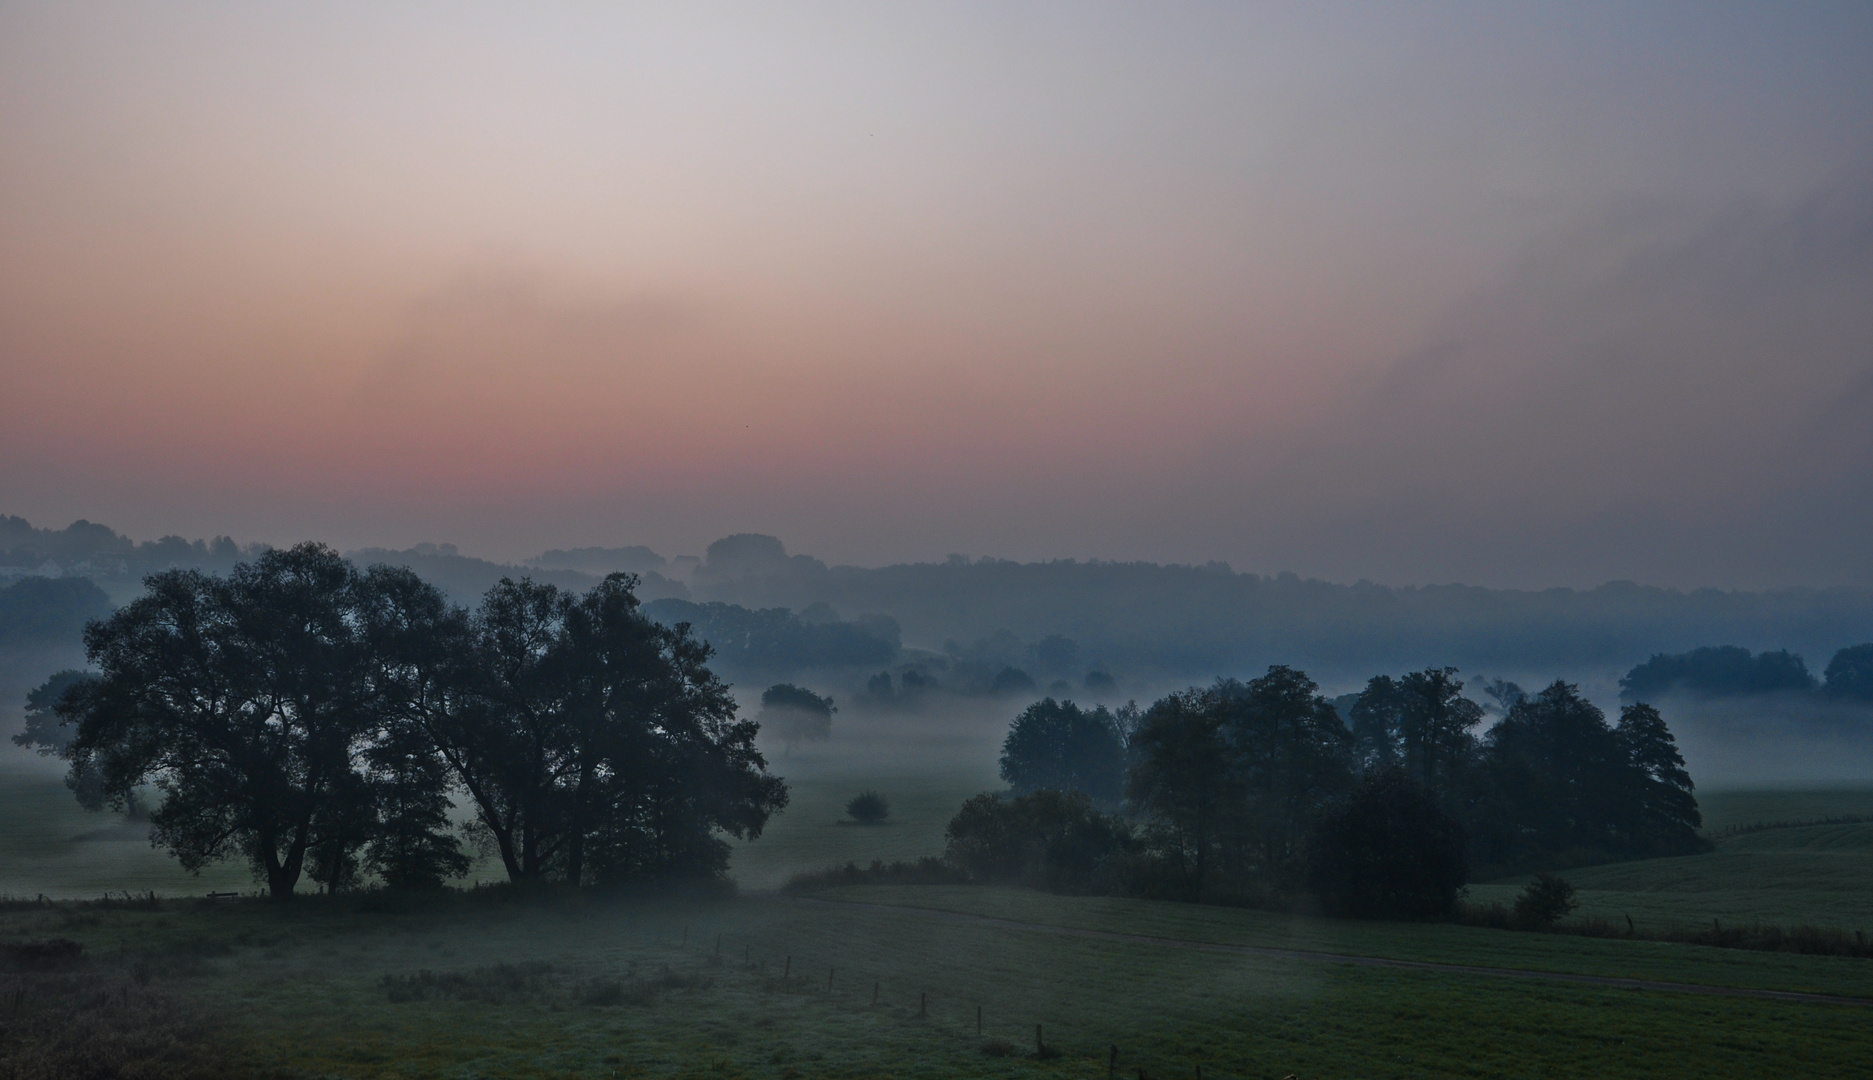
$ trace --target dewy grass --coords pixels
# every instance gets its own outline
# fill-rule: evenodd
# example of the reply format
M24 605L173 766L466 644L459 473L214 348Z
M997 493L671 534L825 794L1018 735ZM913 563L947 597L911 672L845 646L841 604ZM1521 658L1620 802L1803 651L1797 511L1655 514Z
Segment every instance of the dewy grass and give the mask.
M1490 929L1443 923L1400 923L1326 919L1254 910L1124 898L1060 896L1016 888L972 886L920 887L870 886L827 890L820 897L978 915L1021 922L1192 941L1441 963L1873 997L1873 969L1868 961L1838 956L1810 956L1691 946L1653 941L1604 940L1568 935Z
M213 1039L245 1072L362 1077L708 1076L1103 1077L1112 1045L1119 1047L1119 1075L1242 1077L1505 1075L1683 1076L1850 1075L1873 1051L1868 1009L1537 983L1447 973L1367 969L1091 940L935 919L914 911L851 910L764 899L619 903L444 903L414 914L362 911L354 900L298 903L164 904L158 911L113 909L75 934L96 974L149 959L155 973L145 993L167 995L221 1025ZM1472 930L1426 945L1409 925L1365 924L1356 944L1487 954L1490 942L1529 941L1592 970L1623 974L1625 953L1718 952L1681 947ZM1114 918L1135 932L1165 931L1172 906L1055 897L1012 890L905 888L924 902L974 895L1041 919ZM0 914L0 940L34 935L51 912ZM388 986L502 987L500 993L426 993L392 1004ZM202 966L188 979L168 975L161 959L186 949ZM1059 1059L1033 1057L1035 1024ZM984 1051L996 1039L1020 1049L1008 1058ZM1822 971L1828 958L1778 957ZM631 1000L636 985L655 988L648 1000ZM1237 930L1267 934L1252 918Z
M306 897L292 903L121 900L126 889L191 894L252 884L238 865L192 880L142 843L73 839L98 821L70 808L23 823L41 832L0 837L17 856L4 886L22 901L0 909L0 944L68 938L84 945L82 968L47 975L167 1004L151 1027L177 1055L145 1075L437 1076L1104 1077L1111 1045L1119 1046L1118 1076L1209 1076L1658 1076L1853 1075L1870 1057L1868 1010L1226 956L943 922L918 913L823 909L762 899L611 903L584 896L527 897L501 888L432 897ZM1233 909L973 887L865 886L830 895L1122 932L1444 962L1857 995L1873 984L1873 961L1417 924L1347 923ZM1844 927L1866 905L1871 825L1748 832L1723 840L1714 854L1566 871L1581 890L1581 917L1684 925L1813 922ZM748 888L772 888L796 872L933 854L960 799L994 785L992 771L946 778L865 774L843 769L803 777L796 802L760 842L738 846L731 870ZM1715 823L1867 813L1861 794L1722 794L1706 799ZM393 1004L387 987L431 979L475 983L505 966L541 965L537 992L463 996L437 992ZM33 1065L19 1019L0 1014L0 1076L70 1075ZM838 824L845 797L872 785L892 800L891 823L870 829ZM111 904L39 903L39 893L120 898ZM1060 1060L1031 1057L1036 1022ZM144 1046L135 1023L113 1045ZM983 1052L998 1039L1017 1050L1007 1058Z
M1873 843L1873 824L1834 824L1751 832L1720 839L1711 853L1583 867L1560 872L1577 887L1578 917L1623 925L1629 916L1640 930L1708 926L1714 918L1726 924L1812 925L1873 932ZM1527 880L1527 876L1470 886L1470 899L1478 904L1509 903Z

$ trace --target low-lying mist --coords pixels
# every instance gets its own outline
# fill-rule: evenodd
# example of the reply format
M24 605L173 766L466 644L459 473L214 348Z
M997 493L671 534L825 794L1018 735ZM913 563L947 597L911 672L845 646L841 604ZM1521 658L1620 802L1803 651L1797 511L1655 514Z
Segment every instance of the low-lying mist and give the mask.
M1679 694L1656 703L1672 727L1691 773L1702 788L1854 786L1873 785L1873 705L1825 699L1811 694L1787 693L1711 699Z

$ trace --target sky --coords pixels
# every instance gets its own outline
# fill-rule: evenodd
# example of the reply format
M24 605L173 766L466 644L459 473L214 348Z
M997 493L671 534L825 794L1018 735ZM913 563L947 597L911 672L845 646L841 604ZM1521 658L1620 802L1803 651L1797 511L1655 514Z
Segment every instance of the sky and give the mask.
M963 555L1206 562L1345 580L1582 587L1618 579L1677 586L1873 585L1873 46L1873 5L1841 4L372 4L93 5L0 4L0 510L49 526L87 517L127 532L396 547L436 540L499 559L570 546L645 544L673 557L734 531L767 532L828 561L871 565Z

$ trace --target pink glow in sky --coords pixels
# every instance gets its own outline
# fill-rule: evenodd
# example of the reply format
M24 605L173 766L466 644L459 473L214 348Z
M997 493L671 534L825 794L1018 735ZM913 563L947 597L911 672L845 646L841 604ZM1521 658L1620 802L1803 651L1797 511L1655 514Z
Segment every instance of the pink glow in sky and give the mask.
M1341 578L1546 585L1628 578L1692 586L1873 581L1873 80L1873 15L1865 5L1563 5L1536 6L646 5L8 5L0 11L0 509L52 527L83 516L126 531L399 546L428 538L501 558L561 545L646 543L675 556L732 531L766 531L824 559L872 564L950 553L1207 561Z

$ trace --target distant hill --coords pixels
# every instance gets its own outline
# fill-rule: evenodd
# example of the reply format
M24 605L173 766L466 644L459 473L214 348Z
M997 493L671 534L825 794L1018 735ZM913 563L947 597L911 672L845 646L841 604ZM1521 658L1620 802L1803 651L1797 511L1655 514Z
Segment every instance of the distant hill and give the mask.
M1109 673L1128 686L1258 673L1271 663L1296 664L1340 690L1374 673L1448 664L1468 672L1548 678L1594 671L1610 679L1654 656L1684 654L1717 640L1740 648L1821 657L1873 639L1873 590L1840 588L1752 592L1660 589L1621 581L1592 589L1505 590L1456 585L1393 587L1240 572L1221 562L1200 566L1065 560L1029 563L955 557L943 562L876 567L830 566L762 534L740 534L717 541L683 581L658 554L642 547L556 549L518 566L463 555L449 544L352 551L353 560L407 565L467 606L502 577L527 577L582 591L611 569L639 572L641 598L729 604L753 614L785 609L787 632L819 639L838 632L810 628L847 619L887 619L924 665L1021 670L1044 686L1059 682L1078 687L1089 672ZM136 593L142 574L179 565L220 573L263 548L229 539L132 541L105 526L81 521L61 530L37 529L18 517L0 517L0 583L55 574L93 581L119 603Z
M1594 589L1505 590L1459 585L1396 587L1241 573L1222 563L1195 566L1065 560L1032 563L953 557L949 561L869 568L828 565L806 556L791 555L772 537L738 537L724 560L712 556L689 579L697 599L799 611L821 603L840 611L884 613L900 623L905 645L963 654L1003 639L1002 653L1011 656L1057 636L1074 644L1081 666L1147 679L1208 679L1218 674L1257 674L1273 662L1299 665L1325 681L1356 682L1373 673L1448 664L1472 673L1568 675L1589 670L1615 675L1654 654L1686 651L1715 640L1826 657L1845 645L1873 640L1873 589L1793 589L1765 592L1664 589L1617 581Z
M404 550L369 548L345 552L347 558L360 565L383 564L406 566L444 591L454 602L474 607L490 587L503 578L524 578L582 592L597 584L605 574L560 568L554 569L498 563L457 553L453 545L427 544ZM689 592L685 586L652 572L640 574L639 597L644 600L667 598L688 598Z
M669 562L651 549L642 545L616 548L590 547L550 550L526 562L530 566L545 569L570 569L598 575L620 572L644 574L661 573L667 569Z

